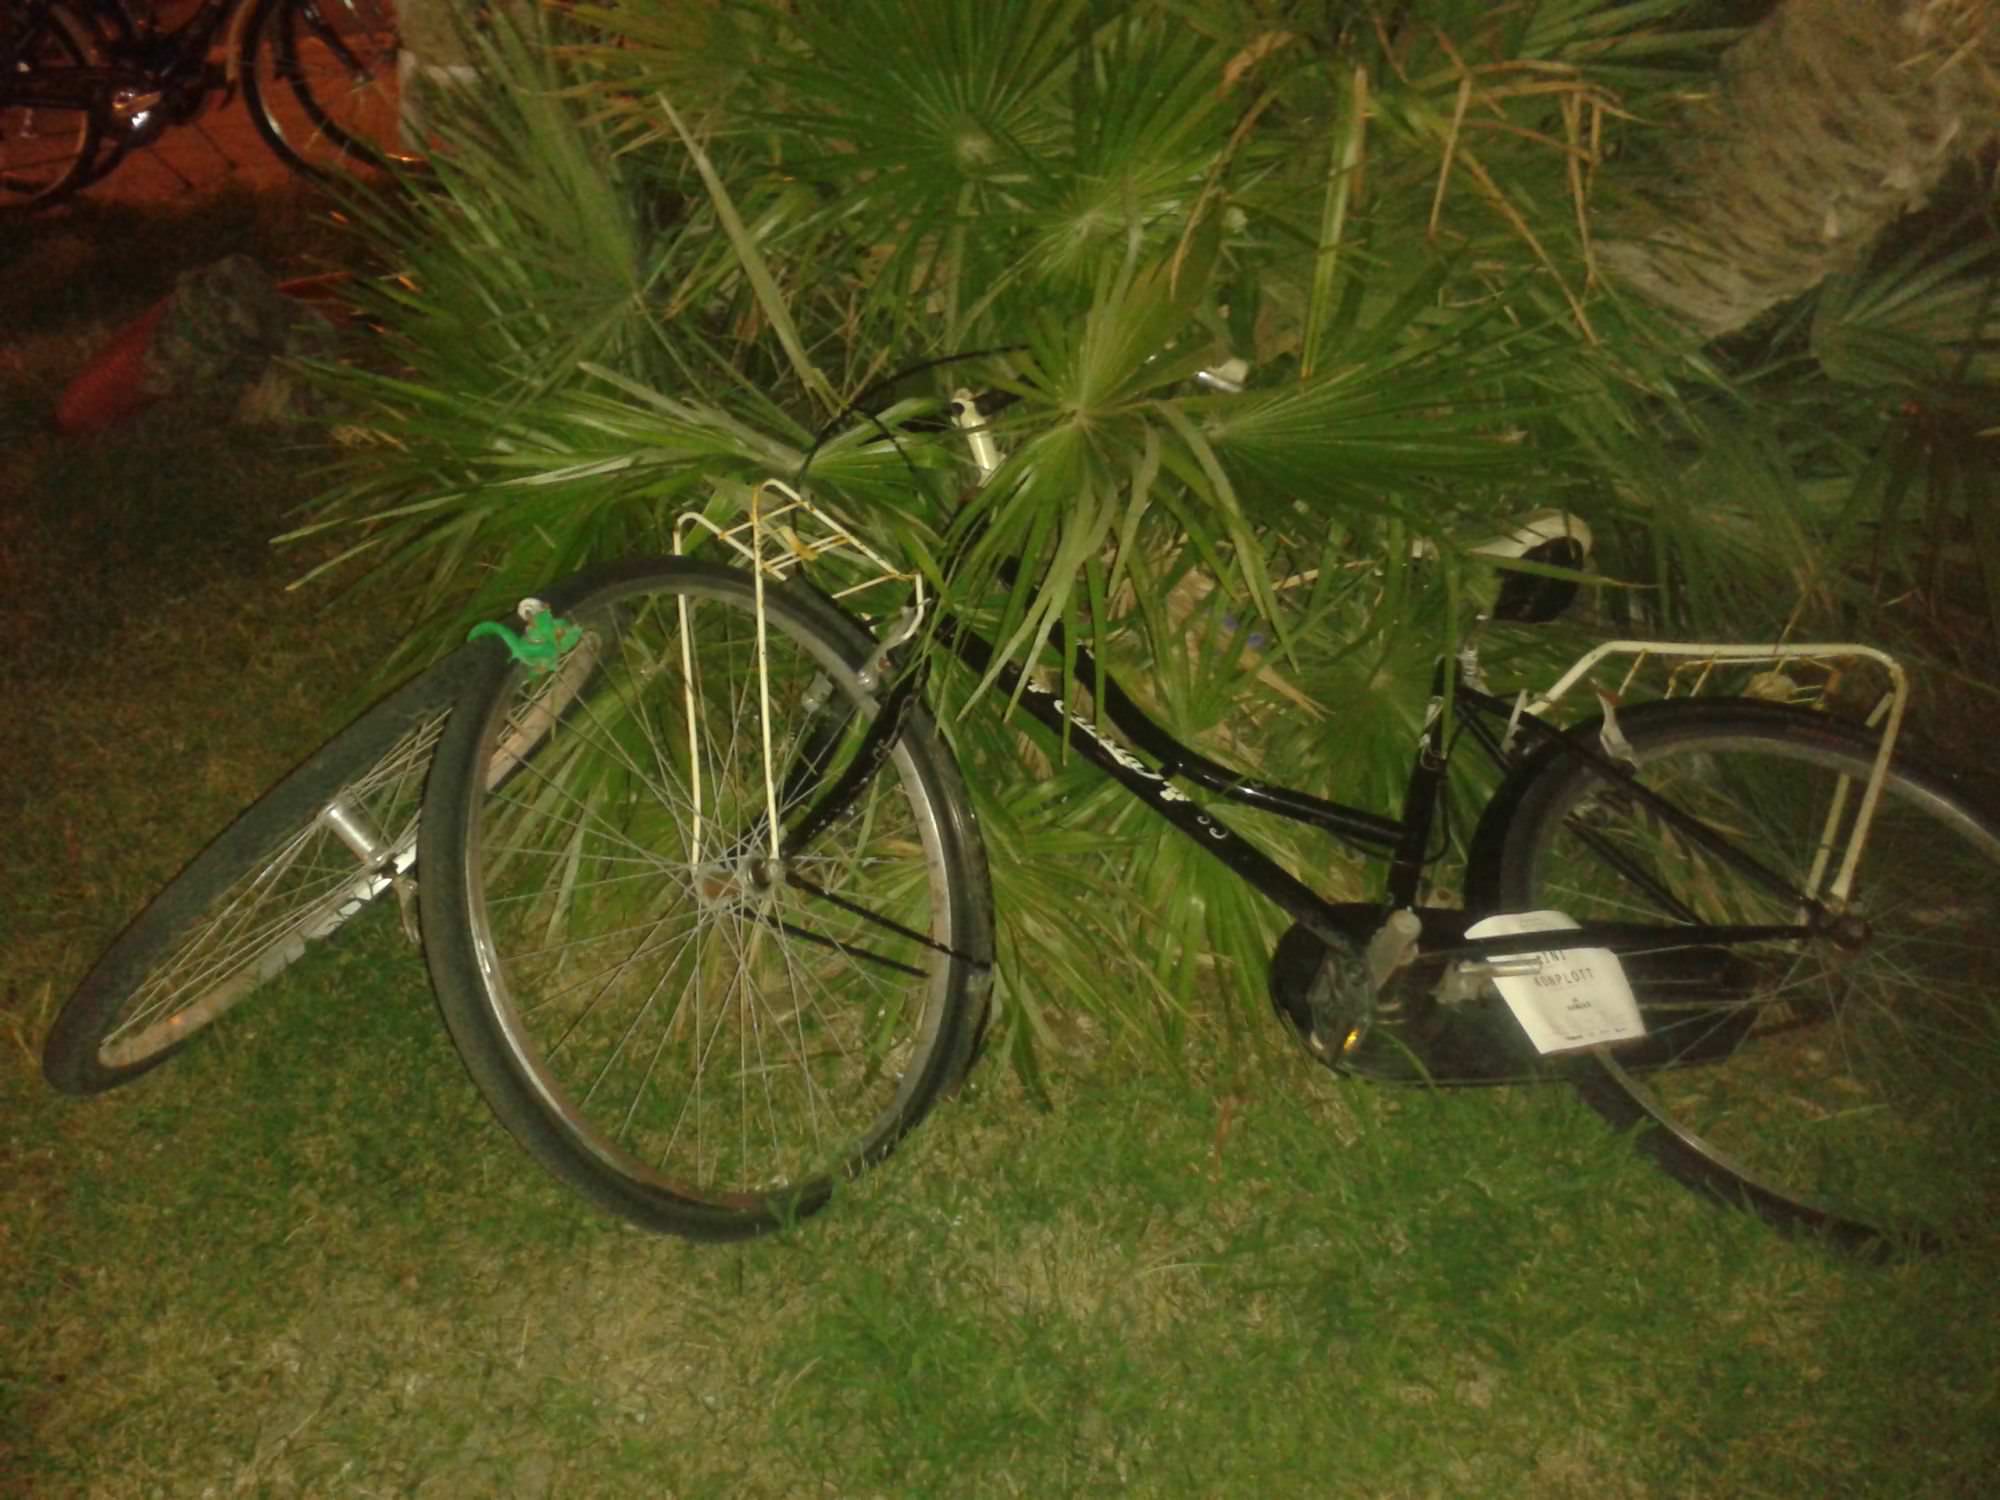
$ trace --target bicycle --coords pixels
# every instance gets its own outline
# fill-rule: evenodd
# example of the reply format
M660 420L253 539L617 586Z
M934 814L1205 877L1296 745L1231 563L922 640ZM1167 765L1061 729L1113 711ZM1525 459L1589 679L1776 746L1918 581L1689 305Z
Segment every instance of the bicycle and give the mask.
M523 633L495 627L369 712L240 818L115 941L56 1019L43 1064L56 1087L88 1093L137 1078L389 891L423 944L447 1030L494 1113L539 1162L592 1202L645 1227L722 1240L763 1232L818 1210L842 1178L879 1160L965 1077L987 1021L996 934L983 843L964 780L924 698L936 662L993 668L993 648L827 509L770 483L729 528L692 514L676 530L677 554L585 573L522 605ZM1963 787L1900 752L1901 669L1871 647L1802 645L1735 647L1638 641L1599 645L1535 699L1489 693L1474 649L1439 667L1397 815L1383 815L1248 777L1174 740L1077 644L1054 688L1003 664L995 695L1211 853L1291 920L1271 962L1271 1003L1311 1057L1342 1072L1419 1085L1563 1081L1677 1179L1787 1229L1877 1256L1991 1231L1996 1140L1990 1082L2000 1049L1994 949L1983 928L1999 891L2000 825ZM1715 672L1856 658L1884 669L1891 686L1871 727L1760 699L1666 696L1561 725L1556 706L1619 652ZM1228 826L1218 809L1230 802L1319 829L1387 867L1375 901L1331 902ZM1460 906L1427 904L1443 795L1463 738L1497 780L1466 848ZM966 396L953 409L983 476L1000 463L986 415ZM1517 537L1514 553L1574 564L1574 545L1562 529ZM1530 597L1521 618L1542 618L1559 602ZM1066 698L1099 690L1093 714Z
M769 1231L823 1207L839 1181L881 1159L966 1074L987 1020L995 959L992 896L978 819L925 687L943 665L998 672L991 692L1040 729L1050 754L1078 756L1221 861L1292 923L1272 958L1271 1003L1314 1059L1339 1071L1422 1085L1563 1081L1676 1179L1780 1227L1878 1256L1990 1232L2000 1140L1990 1094L2000 1051L2000 960L1989 935L2000 872L2000 824L1957 781L1914 765L1898 746L1904 691L1897 664L1866 646L1608 642L1534 700L1489 692L1474 648L1440 666L1396 814L1348 806L1243 774L1173 739L1079 642L1051 642L1052 686L997 655L963 618L932 610L917 571L892 565L828 506L769 482L735 525L683 516L673 556L622 563L560 584L545 597L591 654L568 711L523 775L498 783L487 773L513 715L542 691L545 669L483 643L439 742L417 842L425 954L452 1041L500 1121L542 1166L596 1205L647 1228L721 1240ZM1801 663L1862 659L1892 685L1870 726L1751 697L1663 697L1562 724L1556 707L1616 653L1717 673L1807 674ZM1332 902L1226 823L1231 803L1312 827L1371 856L1383 872L1375 900ZM1468 842L1459 904L1427 902L1448 779L1468 752L1497 783ZM983 480L1000 466L988 409L962 391L951 408Z
M219 93L226 100L240 90L254 125L270 149L293 170L317 180L414 161L403 140L401 75L410 63L399 47L394 0L203 0L175 26L160 26L150 12L135 12L125 0L23 0L0 29L0 207L40 208L60 201L114 170L125 157L175 126L193 122ZM227 63L210 61L218 43L227 51Z
M44 1045L44 1074L52 1086L72 1094L95 1094L129 1083L173 1057L211 1025L346 927L385 895L394 895L406 936L418 942L414 871L422 794L433 751L474 657L463 649L427 669L371 706L272 787L187 864L109 945L59 1012ZM590 652L570 651L565 670L545 674L543 692L497 749L490 773L502 781L530 762L566 709L576 678L594 669ZM537 603L522 619L528 642L554 622Z

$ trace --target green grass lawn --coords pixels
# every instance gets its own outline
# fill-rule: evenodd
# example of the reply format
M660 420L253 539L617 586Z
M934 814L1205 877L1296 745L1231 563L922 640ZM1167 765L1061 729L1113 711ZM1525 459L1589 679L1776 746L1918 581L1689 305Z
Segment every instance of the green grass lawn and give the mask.
M85 215L0 239L0 671L6 800L0 975L0 1496L1577 1496L1984 1496L2000 1466L2000 1255L1987 1248L1882 1270L1851 1265L1697 1202L1649 1170L1566 1095L1530 1089L1426 1096L1334 1080L1262 1034L1197 1041L1181 1068L1088 1045L1054 1058L1045 1110L994 1060L891 1161L800 1231L739 1248L649 1238L596 1215L539 1172L486 1115L434 1018L419 956L380 911L153 1076L94 1102L54 1097L36 1072L41 1033L104 941L205 838L345 718L397 627L384 601L284 589L309 559L267 551L322 455L308 434L245 434L197 403L164 407L92 446L44 430L55 392L99 340L162 291L175 267L245 245L310 263L315 231L297 214L228 201L189 222Z

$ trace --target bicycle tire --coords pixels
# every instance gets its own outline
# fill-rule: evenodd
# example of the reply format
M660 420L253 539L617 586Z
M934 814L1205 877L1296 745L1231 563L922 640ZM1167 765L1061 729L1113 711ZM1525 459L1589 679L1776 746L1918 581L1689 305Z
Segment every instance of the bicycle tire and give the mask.
M1677 1180L1709 1196L1750 1209L1775 1226L1879 1257L1990 1234L2000 1206L2000 1114L1993 1085L2000 1057L2000 823L1956 782L1899 759L1890 767L1846 911L1860 921L1834 940L1643 954L1626 960L1653 1034L1643 1042L1593 1050L1571 1074L1586 1102ZM1796 910L1662 823L1610 776L1554 749L1535 756L1502 793L1469 886L1499 910L1557 909L1581 920L1792 924ZM1829 817L1844 782L1848 820L1875 759L1876 737L1798 708L1708 699L1653 704L1619 712L1639 780L1811 893L1824 894L1845 843ZM1814 889L1814 850L1831 828L1835 852Z
M501 1123L545 1168L600 1208L648 1229L719 1241L762 1233L822 1208L838 1180L880 1160L966 1072L983 1024L992 969L992 903L980 835L955 764L922 706L909 704L882 761L861 772L833 825L771 866L756 830L766 783L749 734L757 728L754 583L737 571L673 558L608 569L549 594L596 654L594 671L525 773L494 786L495 736L535 677L487 641L440 746L419 842L426 951L442 1016L468 1072ZM886 700L865 672L874 646L860 625L821 595L775 582L765 590L773 756L790 755L780 825L837 785Z
M420 159L403 144L401 53L394 0L260 0L245 30L240 59L244 103L259 134L278 157L299 174L322 181L414 164Z
M96 31L58 0L53 0L32 15L0 21L0 210L45 208L65 199L93 179L104 130L97 110L80 101L75 107L21 99L22 81L39 73L88 66L97 53Z
M348 922L411 867L423 783L432 751L470 663L461 651L377 702L271 788L186 866L107 948L56 1017L44 1046L44 1076L59 1091L89 1095L129 1082L165 1061L204 1029Z

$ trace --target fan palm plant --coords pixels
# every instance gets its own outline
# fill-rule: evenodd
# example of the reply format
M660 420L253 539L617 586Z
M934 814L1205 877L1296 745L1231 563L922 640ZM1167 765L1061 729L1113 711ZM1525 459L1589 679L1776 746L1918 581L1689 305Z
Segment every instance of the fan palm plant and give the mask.
M434 188L365 215L400 279L372 294L390 353L344 372L356 458L316 524L361 527L357 546L422 580L439 630L605 554L658 549L683 510L726 512L765 477L805 484L922 566L949 605L978 615L1007 657L1046 667L1074 642L1149 681L1149 702L1174 732L1289 782L1387 800L1440 651L1450 651L1488 577L1464 549L1553 503L1635 538L1633 581L1652 599L1699 563L1697 602L1766 596L1793 529L1758 526L1756 486L1738 493L1745 529L1719 529L1654 468L1735 397L1723 375L1686 362L1676 332L1595 288L1589 225L1597 162L1621 130L1641 153L1660 100L1711 65L1720 34L1671 30L1670 0L1318 5L1251 0L851 0L838 6L629 0L471 37L489 86L433 103L445 139ZM1004 975L1026 1038L1067 1006L1153 1028L1218 991L1258 1004L1274 918L1009 720L989 679L942 680L947 729L970 767L995 855ZM882 418L934 409L958 383L1009 391L1000 472L969 497L967 460L951 445L883 442ZM1334 891L1364 889L1345 859L1278 834L1281 855ZM1233 356L1252 366L1245 395L1203 396L1189 378ZM1318 705L1358 695L1373 711L1330 724ZM1548 648L1526 639L1497 644L1517 658Z

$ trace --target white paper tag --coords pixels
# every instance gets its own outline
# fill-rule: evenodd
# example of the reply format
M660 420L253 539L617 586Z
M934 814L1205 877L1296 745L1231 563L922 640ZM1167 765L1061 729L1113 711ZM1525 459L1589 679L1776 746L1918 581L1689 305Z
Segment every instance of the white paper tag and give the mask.
M1538 1051L1547 1054L1644 1036L1644 1027L1626 975L1616 955L1602 947L1581 947L1494 956L1495 965L1519 968L1521 972L1495 974L1491 979ZM1466 929L1466 938L1473 939L1577 928L1577 922L1559 911L1539 911L1488 916Z

